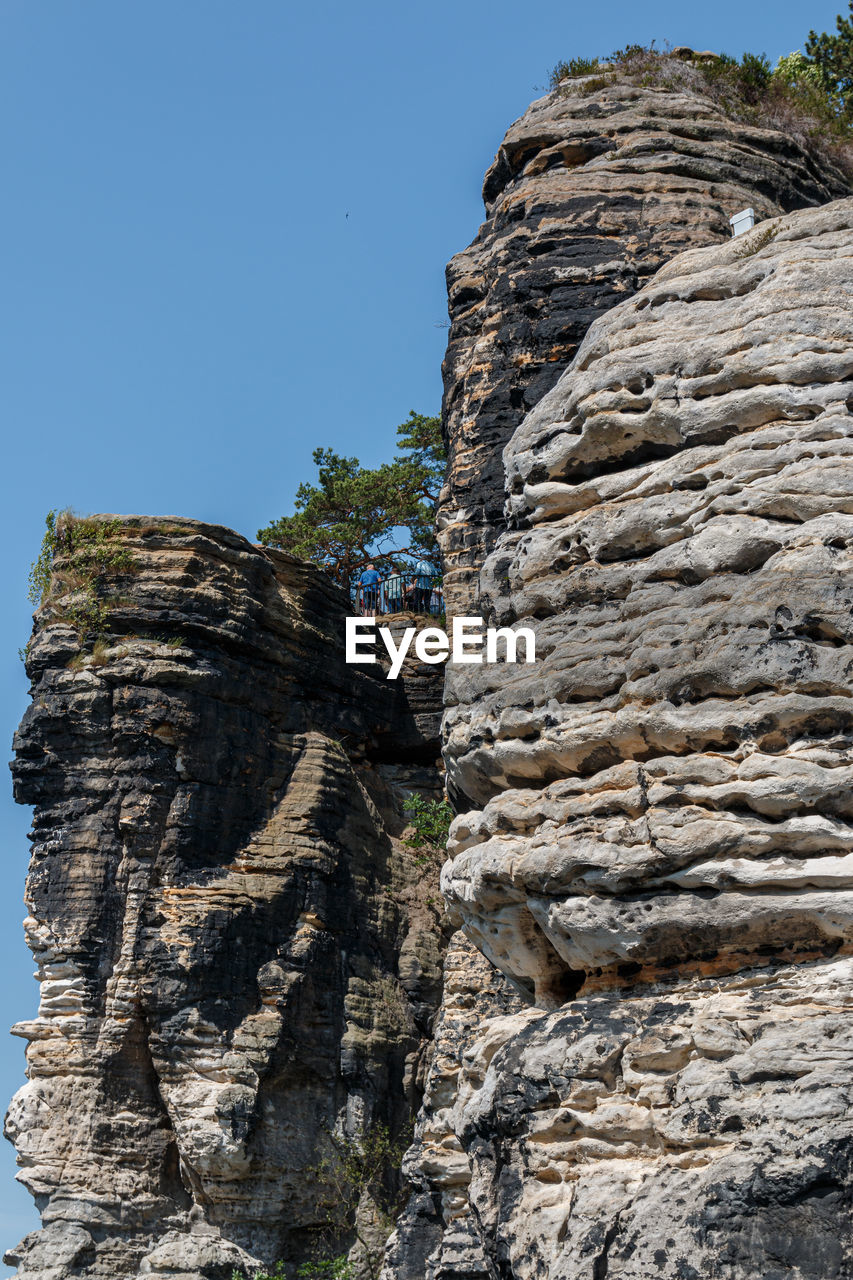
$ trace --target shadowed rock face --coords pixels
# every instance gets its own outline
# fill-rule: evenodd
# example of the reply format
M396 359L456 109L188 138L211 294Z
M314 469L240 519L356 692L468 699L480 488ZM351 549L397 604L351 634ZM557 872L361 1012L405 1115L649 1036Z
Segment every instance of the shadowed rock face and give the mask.
M471 247L451 260L447 273L451 327L444 368L443 422L449 445L449 470L437 521L445 568L445 590L449 614L476 613L477 575L503 524L504 482L501 451L524 416L557 381L593 321L636 291L668 260L681 251L727 239L731 214L750 205L761 220L849 193L845 178L782 132L731 121L711 100L691 93L641 87L614 79L602 89L599 78L572 81L533 104L509 130L483 185L487 217Z
M787 216L730 244L687 252L591 329L571 367L519 428L504 454L513 528L502 536L482 571L481 592L492 622L530 625L538 636L536 665L450 667L444 733L448 777L466 812L454 822L442 887L470 939L539 1007L486 1022L459 1051L456 1097L437 1109L450 1132L443 1163L426 1133L418 1163L423 1183L388 1254L400 1278L399 1241L427 1237L429 1196L442 1225L422 1268L429 1280L456 1280L476 1238L479 1255L469 1274L494 1280L618 1280L850 1276L853 1272L850 1094L853 1090L853 1019L848 996L853 935L853 714L853 199ZM443 1181L465 1155L464 1205L453 1213Z
M348 603L314 566L253 546L228 530L192 522L130 519L119 530L136 563L121 583L109 623L117 639L98 663L68 669L78 641L63 616L60 586L43 606L28 662L34 697L16 739L16 798L35 807L26 930L42 980L39 1016L15 1029L28 1040L29 1081L12 1102L6 1130L18 1148L22 1179L38 1200L46 1226L9 1253L24 1276L46 1280L151 1275L230 1280L232 1269L303 1258L326 1210L308 1171L323 1154L326 1130L353 1131L374 1120L399 1128L423 1090L423 1055L440 991L440 937L427 874L397 837L404 826L398 784L437 786L436 743L421 732L440 703L439 677L430 704L422 668L414 706L406 707L406 687L343 663L343 619Z

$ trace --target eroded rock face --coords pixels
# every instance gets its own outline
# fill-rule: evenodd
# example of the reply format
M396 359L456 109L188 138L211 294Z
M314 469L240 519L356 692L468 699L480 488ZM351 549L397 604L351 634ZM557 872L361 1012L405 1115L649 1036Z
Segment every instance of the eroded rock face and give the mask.
M22 1180L40 1202L45 1227L7 1255L32 1280L148 1275L229 1280L233 1270L303 1259L326 1210L309 1171L323 1155L328 1129L354 1133L375 1120L398 1130L423 1091L424 1055L440 990L441 938L429 873L402 842L402 785L436 785L436 743L421 732L441 701L437 676L432 709L422 681L409 708L404 684L343 663L343 618L348 604L321 572L290 557L253 546L228 530L192 522L131 519L121 523L120 540L134 555L109 615L113 642L93 660L73 661L79 645L57 588L43 609L28 661L34 699L16 738L16 798L35 807L26 932L40 971L39 1017L15 1029L28 1040L28 1082L12 1102L6 1129L18 1149Z
M414 1191L387 1249L383 1280L453 1280L463 1274L467 1280L488 1280L491 1272L477 1220L470 1203L471 1163L455 1131L467 1107L483 1084L493 1054L525 1018L526 1006L509 981L459 932L451 938L444 964L444 980L441 1009L436 1026L426 1093L418 1120L413 1143L404 1161L404 1173Z
M476 614L477 576L503 525L504 481L501 451L524 416L551 388L574 355L591 322L635 292L668 260L681 251L728 239L730 215L751 205L760 220L848 194L849 187L843 176L781 132L732 121L709 98L630 83L614 77L570 81L537 102L510 128L486 177L483 192L487 217L471 247L451 260L447 274L451 328L445 361L443 418L450 451L449 472L438 516L449 614Z
M581 974L620 963L653 964L713 952L838 942L851 936L850 687L853 621L853 336L853 200L798 214L761 229L725 246L690 252L667 266L644 291L595 324L565 377L527 418L505 453L512 509L519 528L505 536L483 570L483 594L500 623L526 623L537 635L537 663L451 670L445 730L448 771L457 792L486 807L457 820L446 888L488 956L513 975L536 981L549 955L557 967Z
M851 819L853 603L853 199L778 219L729 244L687 252L591 329L572 366L520 427L504 454L513 528L503 535L482 571L481 594L493 623L530 625L538 637L536 665L453 666L448 676L444 755L456 797L471 808L455 820L442 885L468 936L535 1004L524 1013L481 1026L490 1066L471 1077L450 1112L452 1137L468 1160L467 1201L488 1280L624 1280L853 1275L849 1098L853 1076L853 1025L847 995L853 927ZM425 1275L451 1275L448 1227L427 1260ZM426 1152L419 1170L434 1191L442 1186Z
M837 959L689 981L633 995L620 991L588 996L553 1014L528 1013L489 1028L481 1043L493 1056L482 1085L471 1071L455 1117L459 1141L470 1160L470 1219L478 1224L486 1277L562 1280L646 1280L653 1276L690 1280L730 1277L811 1280L849 1277L853 1263L853 1018L850 959ZM473 1044L467 1056L476 1062L479 1046Z

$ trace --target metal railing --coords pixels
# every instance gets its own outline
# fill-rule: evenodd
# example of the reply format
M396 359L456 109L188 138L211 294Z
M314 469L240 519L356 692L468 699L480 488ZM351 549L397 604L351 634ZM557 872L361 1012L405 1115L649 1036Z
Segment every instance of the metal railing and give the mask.
M357 584L353 590L352 599L357 612L364 616L382 615L407 611L419 614L438 616L445 612L441 575L430 576L414 573L393 574L376 584Z

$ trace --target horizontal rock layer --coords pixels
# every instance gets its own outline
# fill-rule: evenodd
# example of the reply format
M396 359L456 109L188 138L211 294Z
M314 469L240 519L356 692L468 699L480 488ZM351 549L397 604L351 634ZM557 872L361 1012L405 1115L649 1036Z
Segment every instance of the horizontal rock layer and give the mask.
M536 1010L492 1019L467 1044L442 1151L421 1156L419 1177L430 1186L414 1196L390 1250L393 1280L501 1280L542 1277L552 1280L644 1280L659 1276L683 1280L840 1280L853 1274L853 1121L853 1011L850 994L853 960L846 958L779 968L745 969L738 975L590 996L549 1015ZM466 1211L446 1224L440 1244L429 1239L427 1206L441 1195L447 1203L454 1192ZM414 1262L426 1240L421 1269L400 1264L401 1245Z
M853 656L853 340L853 200L757 228L740 242L683 254L636 296L593 326L572 367L520 427L505 455L516 530L504 536L482 573L483 595L498 622L532 625L537 637L537 663L451 669L445 730L448 773L458 794L486 807L456 820L446 888L488 956L518 980L547 982L550 970L581 973L622 963L654 965L712 951L833 942L853 936L850 679Z
M472 1018L452 1098L422 1118L424 1141L411 1153L417 1189L389 1254L388 1280L414 1280L399 1250L407 1239L430 1280L533 1280L670 1280L845 1277L853 1275L851 1129L853 1019L847 994L853 945L853 824L849 783L853 761L853 199L773 220L730 244L689 251L670 263L640 292L593 325L568 371L525 419L504 454L512 520L481 574L481 600L491 623L531 626L538 640L536 664L449 667L444 732L448 778L463 811L453 824L442 886L467 934L534 1006ZM459 1232L449 1211L448 1184L464 1191Z
M376 1121L398 1131L423 1093L424 1055L440 990L441 936L430 872L402 842L404 788L438 786L435 740L423 735L440 705L440 677L434 676L431 705L422 671L412 708L405 683L344 663L343 618L349 603L319 570L214 526L133 518L121 522L116 539L132 559L112 586L107 641L82 658L77 631L67 620L80 586L61 557L28 654L34 697L16 739L16 798L35 807L26 928L42 987L38 1018L15 1029L28 1040L28 1082L12 1102L6 1129L17 1147L22 1179L42 1207L44 1227L7 1255L32 1280L150 1275L231 1280L232 1270L306 1258L327 1213L311 1171L329 1150L329 1131L352 1135Z
M644 86L616 73L568 81L536 103L508 130L483 186L487 217L471 247L451 260L447 273L451 326L444 368L443 423L449 446L449 467L438 520L449 614L476 614L477 575L503 524L504 484L501 451L524 416L558 380L592 322L641 287L668 260L681 251L728 239L730 215L750 205L761 220L849 193L845 177L783 132L729 119L717 104L699 94Z

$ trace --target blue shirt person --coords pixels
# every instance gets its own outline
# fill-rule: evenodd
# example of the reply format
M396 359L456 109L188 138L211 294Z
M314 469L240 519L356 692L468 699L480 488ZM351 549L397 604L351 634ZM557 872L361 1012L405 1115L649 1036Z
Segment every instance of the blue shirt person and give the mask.
M422 613L430 613L430 599L432 591L432 581L433 573L432 566L422 558L415 566L415 583L414 604L415 612Z
M378 604L379 586L381 579L381 575L370 562L360 576L359 581L362 612L366 614L375 612Z

